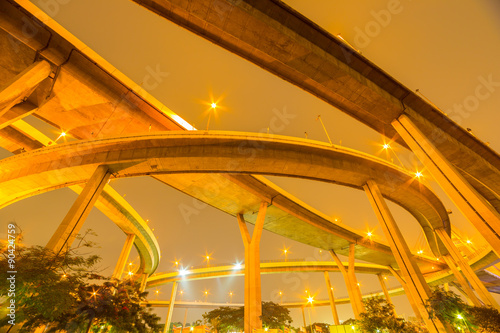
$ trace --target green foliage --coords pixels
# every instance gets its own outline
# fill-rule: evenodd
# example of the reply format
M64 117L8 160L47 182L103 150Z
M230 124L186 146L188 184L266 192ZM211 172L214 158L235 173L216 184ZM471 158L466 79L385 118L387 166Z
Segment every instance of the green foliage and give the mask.
M365 307L365 312L361 313L360 318L357 323L363 332L387 332L410 333L414 333L421 332L420 328L415 324L408 322L401 318L396 318L394 310L394 306L386 302L386 299L375 297L363 300Z
M456 332L461 332L465 331L481 333L500 332L500 311L489 307L476 307L467 305L459 296L452 292L438 287L433 292L426 305L431 318L436 317L442 321L449 324Z
M243 329L244 321L244 308L242 307L235 308L229 307L220 307L213 310L202 315L205 323L210 325L219 332L223 333L227 332L231 330L239 330Z
M212 326L212 328L222 333L235 330L243 330L244 322L244 308L242 307L235 308L227 307L220 307L204 314L203 313L204 322ZM292 320L289 313L289 310L273 302L262 302L262 317L263 325L270 328L280 328L284 325L289 325Z
M472 316L473 320L473 325L477 326L476 332L481 333L500 332L500 312L497 310L490 307L469 307L468 313Z
M160 318L151 313L150 309L139 306L140 302L146 300L147 293L139 293L139 285L132 281L121 281L111 280L98 274L94 268L100 257L93 255L82 255L77 251L96 246L80 237L78 245L73 249L57 254L41 246L23 247L16 244L15 256L16 264L16 290L15 294L16 308L16 323L24 322L19 332L33 332L37 326L50 325L50 331L61 329L73 332L86 329L89 323L93 322L93 328L98 330L109 325L113 325L113 332L148 332L157 328L157 323ZM8 258L6 249L2 249L0 257L0 298L7 299L8 283L7 277L8 265ZM1 318L0 327L8 325L9 318Z
M286 326L290 325L292 319L287 308L285 308L280 305L273 302L262 302L262 316L261 318L264 326L272 329L276 328L280 328L285 325Z

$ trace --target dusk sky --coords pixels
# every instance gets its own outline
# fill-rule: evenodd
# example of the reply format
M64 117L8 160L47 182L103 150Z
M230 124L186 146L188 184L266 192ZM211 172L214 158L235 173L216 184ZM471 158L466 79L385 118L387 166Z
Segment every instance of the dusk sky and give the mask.
M394 144L394 152L388 156L381 146L386 138L314 96L239 57L148 11L129 0L38 0L33 2L69 31L134 81L148 89L149 93L197 128L203 129L207 126L209 103L217 100L218 112L210 121L210 129L252 132L266 131L274 115L279 113L288 115L282 126L273 129L276 134L303 138L306 131L310 140L327 141L327 137L316 117L320 114L333 143L399 162L410 170L422 169L410 152ZM471 129L473 134L499 152L500 98L500 4L494 0L412 0L381 0L347 1L323 0L287 0L286 3L334 35L339 34L365 57L412 90L418 90L462 127ZM187 266L204 266L203 255L212 254L211 264L233 263L244 259L244 250L236 218L213 208L203 206L189 197L149 177L111 180L111 185L149 222L159 240L162 256L157 272L172 271L175 259ZM324 183L268 176L278 185L325 214L341 219L344 224L361 231L373 230L378 239L385 239L364 191ZM26 244L45 245L77 197L68 189L60 189L21 201L0 210L1 223L15 221L23 228ZM318 299L328 299L323 273L288 273L262 276L262 300L279 301L278 291L284 291L283 302L304 300L306 288ZM95 251L103 258L101 265L105 274L111 274L125 240L123 232L95 208L82 229L92 228L99 236L94 239L101 247ZM203 291L209 289L208 301L228 303L230 290L234 293L233 302L243 303L243 276L180 283L178 290L184 290L182 300L204 300ZM329 254L265 231L261 243L261 260L284 259L281 249L289 247L288 259L331 260ZM478 246L485 242L424 170L425 183L434 189L447 208L453 211L450 217L453 225ZM388 203L412 251L422 240L422 232L416 220L398 205ZM363 293L381 290L376 276L357 274ZM329 307L315 307L312 312L312 321L333 323ZM330 273L336 297L346 297L347 293L341 273ZM398 315L413 315L405 295L393 298ZM162 73L157 85L146 87L144 80L153 69ZM338 306L341 321L353 317L351 305ZM292 308L293 326L302 326L300 310ZM204 310L188 310L188 323L200 318ZM169 299L171 285L160 288L158 299ZM176 309L173 316L173 321L183 321L184 309ZM399 283L390 276L389 287L399 287ZM184 207L192 207L197 212L188 216ZM167 308L160 308L157 313L165 318ZM29 117L26 121L39 124L37 119ZM135 249L130 257L138 263ZM154 289L150 289L150 296L154 299ZM10 155L3 150L2 157ZM52 137L58 136L54 128Z

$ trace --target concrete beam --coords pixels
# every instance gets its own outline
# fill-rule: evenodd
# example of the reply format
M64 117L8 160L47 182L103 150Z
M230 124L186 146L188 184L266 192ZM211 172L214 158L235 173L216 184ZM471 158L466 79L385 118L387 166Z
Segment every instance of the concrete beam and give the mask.
M477 229L492 247L496 254L500 256L500 215L465 179L434 145L430 139L425 136L407 116L403 115L392 123L397 132L405 141L437 182L464 215Z
M369 180L364 187L366 193L378 219L386 237L392 249L399 267L409 291L412 296L418 310L424 319L430 332L452 332L451 328L447 326L436 318L430 319L425 305L431 294L431 291L424 278L420 270L416 264L406 242L389 209L375 181Z
M50 75L51 71L51 65L47 61L43 60L34 63L12 79L11 81L5 83L0 89L0 117L7 113L13 106L20 103L32 93L40 83Z
M101 193L105 185L111 174L107 166L106 165L102 165L97 167L92 176L88 181L84 189L75 202L46 246L49 249L57 254L70 248L73 241L77 235L84 222L91 210L95 202Z

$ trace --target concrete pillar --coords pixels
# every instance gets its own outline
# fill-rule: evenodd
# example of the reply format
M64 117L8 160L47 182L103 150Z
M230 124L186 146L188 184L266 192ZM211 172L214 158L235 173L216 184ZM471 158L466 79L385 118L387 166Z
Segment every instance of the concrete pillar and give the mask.
M482 306L482 304L475 294L474 293L470 286L468 282L456 266L453 260L450 256L447 255L442 257L447 264L448 266L451 270L464 293L474 306ZM449 287L448 290L446 291L449 291Z
M360 294L356 292L357 282L354 275L354 280L352 280L353 275L348 272L345 268L344 265L333 250L330 250L330 252L344 278L352 308L354 313L355 319L360 319L360 315L364 310L362 303L362 299L360 298ZM350 253L351 255L351 250Z
M385 296L386 300L388 304L393 304L390 297L389 293L384 280L384 278L381 273L377 274L378 278Z
M185 309L184 321L183 319L182 329L184 329L186 325L188 310L188 308Z
M68 249L77 235L97 199L101 193L111 174L107 166L105 165L98 166L73 205L46 246L57 254L64 250Z
M303 320L304 326L304 331L307 332L307 326L305 316L305 306L303 306L301 307Z
M430 320L425 304L431 293L431 291L413 257L383 197L375 181L369 180L364 187L366 193L385 234L402 275L417 307L423 318L430 332L445 332L452 329L447 327L436 318Z
M268 202L262 202L260 206L252 237L250 237L244 218L242 214L237 214L238 223L242 237L245 249L245 294L244 317L244 332L253 332L253 329L262 329L262 322L261 318L262 312L261 287L260 266L260 240L263 229Z
M328 271L325 271L324 274L327 287L328 294L329 296L331 309L334 322L335 325L340 325L339 319L335 303L334 295L330 280Z
M134 244L135 236L134 234L128 234L125 243L123 247L119 258L114 270L112 277L119 280L121 277L123 273L128 258L133 245Z
M466 292L463 289L461 285L455 282L453 282L453 284L455 287L461 294L465 299L468 305L473 306L474 306L473 302L471 300L468 296Z
M147 281L149 274L147 273L142 273L140 277L140 291L143 293L146 287Z
M417 319L421 321L423 320L422 316L411 294L405 281L404 280L397 271L396 271L390 266L387 267L402 286L408 299L411 306Z
M43 59L42 61L36 62L31 65L8 82L2 87L0 87L0 118L15 105L19 103L33 92L40 83L50 75L51 71L51 64Z
M168 333L170 325L174 307L176 295L177 293L177 281L174 281L173 283L168 310L167 318L166 319L166 323L164 329L164 333Z
M440 229L435 229L435 232L441 240L445 246L449 253L449 257L445 258L448 265L449 266L448 262L454 261L458 266L464 275L467 281L469 282L485 305L488 305L500 310L499 305L488 291L484 285L479 279L468 263L467 263L454 244L451 238L443 228L438 228ZM471 296L471 301L476 304L475 300ZM465 292L468 291L464 288Z
M351 282L351 285L353 289L356 296L356 299L358 303L358 308L360 312L360 313L364 312L364 305L362 301L362 294L360 290L360 287L355 274L355 244L350 242L349 246L348 269L348 275Z
M393 126L410 148L417 156L434 178L455 204L490 244L497 255L500 256L500 214L491 205L486 199L484 199L440 152L432 143L415 125L407 116L403 115L396 120L392 122Z

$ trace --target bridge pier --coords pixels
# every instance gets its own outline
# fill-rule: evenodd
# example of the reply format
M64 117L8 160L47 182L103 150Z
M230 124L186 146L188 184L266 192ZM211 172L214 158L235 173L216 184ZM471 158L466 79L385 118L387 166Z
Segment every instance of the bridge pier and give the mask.
M354 254L355 244L351 243L349 246L349 255L348 270L346 270L343 264L338 257L336 253L332 249L330 252L332 256L340 270L344 278L351 304L354 313L355 319L360 319L360 314L364 311L364 307L362 301L362 297L357 280L355 275L354 268Z
M170 299L168 310L165 327L164 328L164 333L168 333L170 325L174 307L175 300L177 292L177 281L174 281L173 284Z
M328 295L329 295L330 305L334 322L335 325L340 325L340 323L335 303L334 295L328 271L325 271L324 274L327 287Z
M393 305L393 304L390 297L387 287L385 283L384 278L380 272L378 275L377 273L378 278L385 296L387 303ZM394 310L394 314L396 315L395 308Z
M446 326L436 318L430 320L425 304L431 293L430 289L426 282L409 249L377 185L374 181L369 180L364 187L372 206L385 234L404 279L406 281L407 289L410 293L418 310L422 316L430 332L452 332L451 328Z
M402 115L391 123L394 128L420 160L438 183L464 215L476 228L483 236L492 247L496 254L500 257L500 215L486 199L473 188L470 184L444 156L440 152L433 144L417 127L407 116Z
M392 274L398 281L401 285L406 295L414 313L417 319L421 321L423 320L422 316L417 306L416 305L415 301L411 294L405 281L404 280L397 271L394 270L391 266L387 266L389 270L390 270Z
M484 285L479 279L470 266L465 260L454 244L450 237L443 228L435 229L435 232L442 241L449 253L449 257L447 259L447 263L452 260L457 264L461 271L472 286L483 302L483 303L499 310L500 308L498 304L489 292ZM474 299L471 299L474 303Z
M61 223L56 231L51 238L46 246L46 248L50 249L57 254L66 249L69 249L87 217L104 188L111 174L107 165L101 165L96 168L93 174Z
M481 302L480 301L474 293L468 282L456 266L455 263L452 258L448 255L444 256L443 257L443 258L454 275L460 285L468 300L472 305L477 306L482 306ZM448 290L446 291L449 291L449 287Z
M120 254L120 256L114 270L112 277L116 279L120 280L124 270L128 258L133 245L134 244L135 236L134 234L128 234L124 245Z
M245 249L245 284L244 317L244 332L251 333L255 329L262 329L262 322L261 318L262 312L261 284L260 267L260 241L263 229L268 203L264 201L260 205L257 218L252 236L250 236L243 214L238 214L237 218Z

